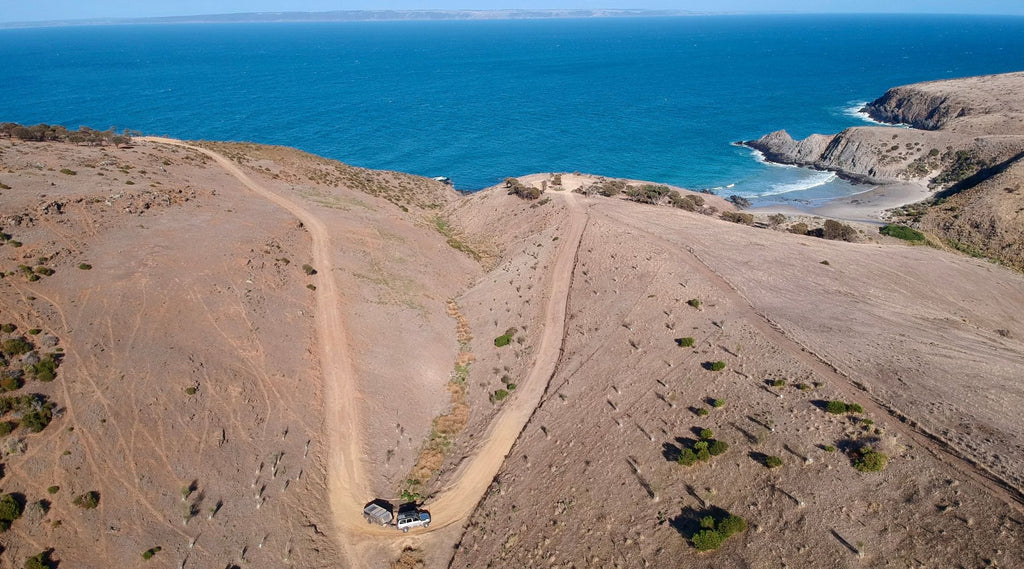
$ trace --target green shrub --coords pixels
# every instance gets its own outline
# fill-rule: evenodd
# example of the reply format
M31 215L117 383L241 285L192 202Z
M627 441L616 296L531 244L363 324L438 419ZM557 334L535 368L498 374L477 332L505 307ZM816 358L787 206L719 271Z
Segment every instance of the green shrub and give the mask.
M690 347L694 346L695 342L694 338L690 337L686 337L682 338L679 338L675 340L679 347Z
M765 466L770 469L773 469L782 466L783 462L781 458L777 456L772 455L765 458Z
M74 505L84 509L95 509L98 505L100 498L99 492L93 491L89 491L74 498L73 503Z
M836 451L836 447L833 445L827 445L823 447L826 452L834 452Z
M34 273L45 276L49 276L53 275L55 271L48 267L42 266L38 266L33 269Z
M717 361L713 362L709 362L708 367L709 371L720 371L725 369L726 365L724 361Z
M701 407L696 410L696 414L699 416L703 417L709 415L709 411L707 408Z
M75 175L78 173L77 172L68 168L61 168L60 171L62 174L69 175Z
M832 400L827 402L825 409L827 413L834 414L844 414L848 412L848 407L846 403L841 401L836 400Z
M798 222L800 223L795 223L788 227L788 231L791 233L801 235L807 235L809 229L807 224L802 222Z
M858 451L852 462L854 467L859 471L864 472L874 472L883 470L887 466L888 456L875 450L869 446L865 446Z
M87 263L80 263L78 266L79 269L84 270L91 270L93 266Z
M802 391L808 391L812 389L812 386L808 384L804 383L800 383L796 385L796 388Z
M715 529L716 523L714 517L709 515L701 518L700 521L700 527L703 529Z
M10 240L9 242L12 247L19 248L23 246L23 243L19 241L15 240Z
M833 240L851 241L856 238L857 232L852 226L830 219L826 220L821 231L821 235L824 239Z
M712 406L715 408L721 408L725 406L727 402L723 399L719 398L718 399L714 399L712 402Z
M32 350L33 346L23 337L5 339L0 345L0 352L7 356L22 355Z
M710 529L703 529L697 533L692 537L692 541L695 548L699 551L707 551L714 550L720 547L724 540L722 536L718 531Z
M50 558L51 550L48 550L41 552L34 556L26 559L24 566L25 569L52 569L56 566Z
M509 396L509 391L503 389L499 389L494 392L489 398L492 403L500 402Z
M314 291L318 288L314 285L312 284L308 284L307 283L306 288L312 291Z
M26 428L35 433L41 432L52 421L52 404L48 404L40 409L30 411L22 415L21 424Z
M723 536L724 540L733 535L747 531L747 523L742 517L730 514L717 525L717 531Z
M924 241L925 237L923 233L906 226L893 224L882 226L879 231L881 234L912 242Z
M143 560L150 560L154 555L162 550L162 547L158 546L146 550L142 555Z
M781 388L786 386L786 380L782 379L777 379L772 382L772 386L777 388Z
M303 264L302 267L303 272L307 275L312 275L316 274L316 271L311 265L307 264Z
M186 394L192 396L190 395L195 395L198 389L194 386L190 386L185 389Z
M509 328L505 333L495 338L494 343L495 347L503 347L509 345L517 331L517 328Z
M699 299L694 298L687 301L687 304L694 308L700 309L702 303Z
M713 440L708 447L709 454L713 456L718 456L724 453L728 450L728 445L726 442L719 440Z
M11 323L6 323L0 326L0 330L4 333L13 333L17 328L17 326Z
M683 448L680 453L679 457L677 459L677 463L684 466L690 466L697 462L697 456L692 449L688 448Z
M17 427L16 423L9 421L0 421L0 436L5 436L10 434Z
M11 524L16 520L21 517L23 510L22 504L11 494L6 494L0 498L0 532L3 532L10 528Z
M714 438L714 434L712 430L707 428L700 431L700 438L704 440L710 440Z
M51 494L56 494L60 489L60 487L56 485L54 485L47 488L47 493L53 495Z
M703 462L706 462L710 460L711 456L710 452L707 446L703 446L705 447L699 449L696 453L697 459Z
M855 413L863 413L863 408L860 404L854 403L847 403L847 408L848 412Z
M44 382L52 381L56 375L56 370L59 364L57 360L52 355L48 355L32 367L32 372L37 380Z
M28 334L32 335L36 335L40 334L42 330L38 328L33 328L28 331Z
M0 378L0 391L7 392L16 390L21 388L24 384L23 380L17 376L11 375L5 372Z

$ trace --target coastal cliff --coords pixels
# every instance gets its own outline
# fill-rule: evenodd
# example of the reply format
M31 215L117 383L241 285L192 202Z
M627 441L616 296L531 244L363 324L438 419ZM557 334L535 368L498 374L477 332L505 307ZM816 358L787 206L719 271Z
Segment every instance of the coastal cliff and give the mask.
M1024 270L1024 249L1020 227L1024 227L1024 192L1020 191L1024 171L1024 102L1018 94L1024 92L1024 72L931 82L895 87L862 109L875 120L900 125L853 127L833 135L814 134L802 140L794 140L784 129L741 144L761 152L768 161L832 171L852 181L881 185L909 181L929 186L937 194L902 220L933 232L955 248L975 255L986 256Z

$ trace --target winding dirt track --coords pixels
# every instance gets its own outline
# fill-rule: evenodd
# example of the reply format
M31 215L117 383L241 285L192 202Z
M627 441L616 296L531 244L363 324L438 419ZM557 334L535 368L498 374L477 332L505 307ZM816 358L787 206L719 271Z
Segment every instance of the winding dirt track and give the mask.
M316 322L325 394L326 425L328 429L329 493L332 512L339 531L338 539L351 566L360 567L369 565L367 544L390 540L396 551L402 545L423 539L427 533L463 522L475 509L540 401L560 359L564 334L568 297L579 246L586 226L587 215L570 192L552 193L565 199L569 213L549 277L543 327L533 368L489 428L477 453L461 465L450 484L428 505L435 523L426 531L409 537L390 529L367 525L360 514L363 506L372 497L362 469L362 434L356 405L357 385L348 348L348 339L341 313L341 299L335 282L330 235L322 221L300 205L257 184L230 160L219 153L174 139L142 136L139 140L183 147L206 155L253 192L290 212L304 224L312 238L312 262L322 276L316 290Z

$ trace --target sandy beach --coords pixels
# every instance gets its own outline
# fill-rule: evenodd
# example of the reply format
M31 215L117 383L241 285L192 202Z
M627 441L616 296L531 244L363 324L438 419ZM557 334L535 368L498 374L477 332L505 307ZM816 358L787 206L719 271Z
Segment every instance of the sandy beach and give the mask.
M823 205L803 208L789 205L773 205L751 208L749 212L760 213L808 214L844 220L876 223L882 221L882 215L887 210L923 200L931 196L932 192L922 183L907 182L873 186L863 192L835 199Z

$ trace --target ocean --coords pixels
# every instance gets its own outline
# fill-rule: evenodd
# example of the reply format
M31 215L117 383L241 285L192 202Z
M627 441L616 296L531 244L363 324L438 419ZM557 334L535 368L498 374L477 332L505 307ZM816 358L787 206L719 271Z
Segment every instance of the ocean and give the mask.
M891 86L927 80L1024 70L1024 17L848 15L843 16L703 16L667 18L504 21L389 22L99 26L0 30L0 121L127 129L186 139L238 140L291 146L358 166L451 178L458 189L473 190L496 184L506 177L545 171L574 171L648 180L751 197L758 203L813 203L864 190L822 172L764 164L752 151L731 144L785 127L795 138L869 123L855 111Z

